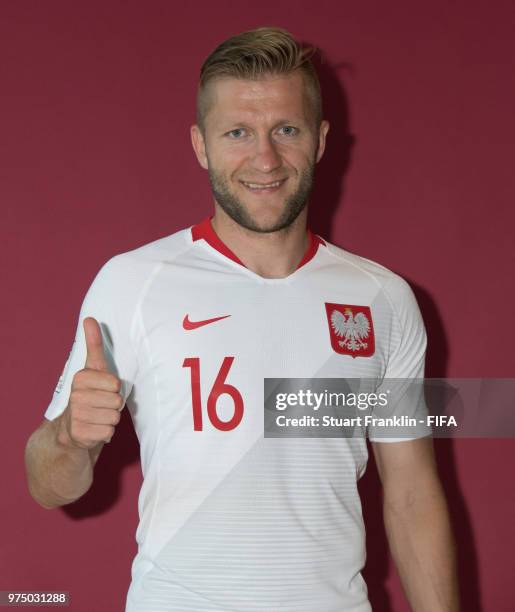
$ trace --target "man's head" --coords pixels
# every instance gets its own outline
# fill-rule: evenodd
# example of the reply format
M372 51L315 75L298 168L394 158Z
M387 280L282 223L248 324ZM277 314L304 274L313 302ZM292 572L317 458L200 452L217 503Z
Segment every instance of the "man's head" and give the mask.
M197 124L191 128L192 142L199 162L208 172L215 200L234 221L247 229L260 232L274 232L289 226L305 208L311 191L315 164L322 156L329 124L322 120L322 108L318 78L309 57L314 50L302 48L285 30L277 28L260 28L228 39L216 48L202 66L197 98Z

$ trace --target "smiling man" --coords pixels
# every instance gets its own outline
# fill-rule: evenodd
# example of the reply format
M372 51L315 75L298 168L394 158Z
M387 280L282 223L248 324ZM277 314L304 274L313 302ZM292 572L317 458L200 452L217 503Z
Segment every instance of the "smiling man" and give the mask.
M403 279L380 265L336 247L307 229L307 209L316 165L323 156L329 125L323 118L319 83L308 53L284 29L262 27L227 40L214 50L202 67L198 93L197 124L191 127L191 141L200 165L208 171L214 199L214 214L200 223L126 253L115 255L100 269L83 302L72 350L40 427L31 435L25 451L30 494L46 509L78 500L92 485L94 466L105 442L110 442L126 402L140 442L144 479L139 500L138 552L134 560L126 607L127 612L211 611L371 612L362 571L365 561L365 536L357 485L366 468L368 453L365 437L264 437L264 378L409 379L423 378L426 341L424 326L412 291ZM389 543L412 609L417 612L456 612L458 605L453 546L446 505L434 463L431 440L426 431L411 439L383 437L373 428L369 433L384 490L384 517Z

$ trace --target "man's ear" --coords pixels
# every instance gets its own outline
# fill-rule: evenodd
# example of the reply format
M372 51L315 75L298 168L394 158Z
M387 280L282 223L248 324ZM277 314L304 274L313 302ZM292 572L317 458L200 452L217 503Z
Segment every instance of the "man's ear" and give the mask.
M206 152L205 141L202 133L198 125L196 124L191 126L190 131L192 145L199 163L201 167L207 170L208 168L208 162Z
M327 120L322 120L319 131L318 140L318 145L316 159L317 164L322 157L325 149L326 140L326 136L329 130L330 125Z

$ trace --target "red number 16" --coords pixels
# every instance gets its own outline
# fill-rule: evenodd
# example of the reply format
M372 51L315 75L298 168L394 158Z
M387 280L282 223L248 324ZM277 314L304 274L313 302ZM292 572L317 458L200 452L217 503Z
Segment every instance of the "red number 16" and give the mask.
M235 357L226 356L224 359L208 397L207 404L207 411L208 417L212 424L219 430L228 431L237 427L241 421L243 414L243 399L239 391L232 385L226 383L225 380ZM194 431L203 431L202 416L202 409L200 385L200 358L185 358L182 366L191 368L191 382L193 415ZM234 402L234 414L229 421L223 421L219 419L216 408L216 404L219 397L224 394L230 395Z

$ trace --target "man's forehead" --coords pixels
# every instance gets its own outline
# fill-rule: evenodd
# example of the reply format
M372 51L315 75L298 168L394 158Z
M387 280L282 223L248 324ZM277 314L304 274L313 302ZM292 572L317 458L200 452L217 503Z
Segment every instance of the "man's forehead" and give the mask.
M277 75L262 77L258 79L243 79L231 77L217 77L210 85L210 94L212 109L218 114L224 115L266 113L277 112L283 114L288 109L288 115L303 114L304 92L302 77L296 73L292 75Z

